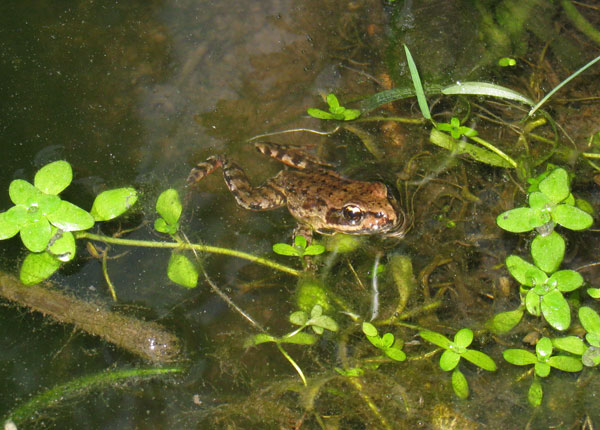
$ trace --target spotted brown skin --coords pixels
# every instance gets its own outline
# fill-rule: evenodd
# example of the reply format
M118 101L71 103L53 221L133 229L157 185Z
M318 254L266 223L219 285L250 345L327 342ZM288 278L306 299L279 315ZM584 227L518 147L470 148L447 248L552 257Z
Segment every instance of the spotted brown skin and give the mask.
M258 151L299 170L283 170L259 187L253 187L240 167L223 156L214 156L199 164L192 170L187 181L193 185L218 168L222 168L225 182L239 205L249 210L262 211L286 206L291 214L303 225L322 234L342 233L358 235L377 234L402 238L406 229L406 218L397 201L383 183L351 180L325 168L331 165L294 147L262 142L256 145Z

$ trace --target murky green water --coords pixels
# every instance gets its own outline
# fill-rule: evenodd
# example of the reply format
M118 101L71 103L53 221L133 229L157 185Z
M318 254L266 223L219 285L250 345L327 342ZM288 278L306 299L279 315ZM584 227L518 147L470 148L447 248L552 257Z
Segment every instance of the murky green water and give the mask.
M598 381L595 367L573 374L555 371L544 382L544 401L536 410L527 404L527 392L533 376L501 359L504 348L531 348L530 339L554 334L540 319L528 316L509 335L495 336L484 330L485 322L496 313L519 307L519 289L502 264L509 253L527 254L532 236L503 233L495 224L496 215L526 201L515 170L495 168L454 156L428 142L431 125L361 121L327 137L304 131L268 136L269 141L310 147L348 177L385 181L396 188L413 226L402 241L365 237L352 253L329 251L313 260L314 277L331 295L326 311L340 326L338 334L327 331L313 346L282 344L307 377L306 387L273 342L248 348L243 343L260 330L213 293L201 274L198 288L188 289L172 284L165 273L170 251L109 245L106 267L119 301L113 302L99 261L80 242L77 257L51 278L52 284L76 297L146 321L155 321L179 337L183 350L180 362L165 364L183 369L178 375L127 379L67 391L61 400L44 405L18 428L101 428L354 429L595 428L600 422L595 403ZM0 33L0 140L5 156L0 159L0 185L5 191L13 178L32 180L35 171L52 160L67 159L73 166L75 179L62 197L89 210L95 195L108 188L132 185L142 192L136 213L93 231L138 240L167 240L153 230L155 197L169 186L182 191L190 168L210 155L227 151L257 184L279 171L281 165L261 157L247 140L256 135L290 129L333 130L337 123L309 118L306 107L325 107L321 96L334 91L345 104L410 82L402 43L409 45L426 83L444 85L457 81L484 80L506 86L537 99L599 52L597 46L577 30L557 5L538 1L489 1L357 2L268 0L260 2L162 1L124 3L96 0L81 2L30 1L4 5ZM152 364L98 338L4 300L0 309L0 418L49 388L100 372L148 367ZM256 214L237 207L217 171L186 196L182 230L190 241L239 250L301 270L301 261L273 254L272 244L289 241L296 223L285 209ZM298 303L298 277L232 256L202 254L202 264L212 281L268 333L277 337L296 329L288 320ZM453 115L470 118L467 125L520 161L525 147L518 139L524 108L481 99L466 100L433 96L428 99L437 122L448 122ZM439 354L417 334L422 327L451 336L464 326L476 331L473 347L490 355L499 366L494 373L460 362L471 391L468 400L460 400L452 393L451 376L438 368ZM598 66L579 78L550 111L581 153L595 151L588 138L598 131L598 77ZM373 269L380 264L378 321L392 322L378 328L404 341L408 360L399 364L387 359L362 336L359 323L373 316ZM570 233L564 267L579 268L589 284L594 286L598 243L594 232ZM580 174L573 182L574 192L598 206L593 168L580 156L560 150L552 161ZM26 253L18 238L0 242L1 269L14 275ZM413 98L378 108L370 114L421 119ZM532 158L541 159L552 151L551 143L533 139L527 148ZM400 258L411 262L414 275L401 277L394 270ZM497 67L497 57L513 55L519 62L512 70ZM334 368L363 368L361 378L342 377ZM600 16L594 7L580 10L598 29ZM552 142L552 127L545 125L533 131ZM0 209L11 205L7 192L1 192ZM576 323L568 334L583 335ZM539 174L544 165L528 167Z

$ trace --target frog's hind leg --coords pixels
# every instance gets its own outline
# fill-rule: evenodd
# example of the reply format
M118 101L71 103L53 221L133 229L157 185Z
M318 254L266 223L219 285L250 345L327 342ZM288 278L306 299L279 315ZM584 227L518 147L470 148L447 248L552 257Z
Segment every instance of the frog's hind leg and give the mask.
M221 166L226 185L234 196L238 204L243 207L250 210L258 211L274 209L285 205L286 200L282 193L273 186L272 181L268 181L260 187L253 187L242 169L235 163L222 156L213 156L208 158L205 162L200 163L192 169L188 178L188 184L193 185L198 182Z
M300 169L323 166L328 167L332 167L332 164L325 161L304 151L302 148L295 146L278 144L270 142L259 142L255 144L256 149L263 154L276 159L289 166Z

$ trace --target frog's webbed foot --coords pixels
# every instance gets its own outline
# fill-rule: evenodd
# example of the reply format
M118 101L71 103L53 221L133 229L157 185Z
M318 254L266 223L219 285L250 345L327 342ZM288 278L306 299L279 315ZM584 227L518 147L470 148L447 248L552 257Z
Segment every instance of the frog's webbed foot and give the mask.
M210 157L204 162L200 163L192 169L188 177L188 185L194 185L203 179L215 170L221 166L225 182L231 192L239 205L246 209L258 211L274 209L285 205L286 200L282 193L273 186L272 181L268 181L260 187L253 187L242 169L236 163L232 162L225 157L217 155Z
M188 186L193 186L195 185L218 168L222 166L222 158L219 156L211 156L204 162L198 163L190 172L186 181Z
M334 166L330 163L306 152L301 148L296 146L284 145L268 142L259 142L255 144L256 149L263 154L271 157L289 166L300 169L323 166L328 167L332 167Z

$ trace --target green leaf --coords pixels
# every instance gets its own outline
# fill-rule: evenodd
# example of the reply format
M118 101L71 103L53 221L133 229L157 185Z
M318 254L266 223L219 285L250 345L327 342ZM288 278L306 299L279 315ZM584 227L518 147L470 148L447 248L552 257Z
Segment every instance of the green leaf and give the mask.
M97 196L92 206L91 214L96 221L107 221L115 218L121 215L135 204L138 198L137 191L133 188L127 187L104 191Z
M29 222L29 216L28 211L26 207L21 205L17 205L12 207L5 212L4 213L5 221L9 223L19 227L19 229L24 225Z
M553 221L562 226L571 230L583 230L589 228L593 223L593 218L586 212L576 207L564 204L560 204L552 209L551 214Z
M314 255L318 255L322 254L325 250L324 246L320 244L312 244L305 248L303 255L305 256Z
M461 357L467 360L479 367L485 370L490 371L496 371L497 367L494 361L491 357L484 353L476 350L470 349L463 353Z
M172 235L176 233L179 228L179 223L175 223L174 225L169 224L162 218L160 217L155 220L154 225L154 229L158 232Z
M530 193L528 198L529 206L533 209L547 209L554 206L551 201L546 195L539 191L535 191Z
M567 372L578 372L582 370L583 366L581 360L578 358L562 355L556 355L558 356L553 356L548 359L548 364L553 367L559 370Z
M458 397L464 400L468 398L469 394L469 390L468 383L464 375L456 368L452 374L452 386L455 393Z
M521 308L511 311L504 312L497 314L491 319L486 323L486 327L494 334L504 334L508 332L514 328L521 320L524 312L525 311Z
M462 328L464 329L460 329L455 335L454 338L454 342L455 342L457 346L466 348L467 347L472 343L473 339L473 331L467 328Z
M538 361L536 355L529 351L522 349L508 349L503 352L503 356L506 361L514 365L518 365L519 366L535 364Z
M270 335L263 333L262 333L252 336L245 341L244 346L246 348L250 346L255 346L263 343L272 342L277 342L277 338L274 337Z
M458 354L448 349L441 354L440 360L440 368L445 371L449 371L455 368L458 364L460 360L461 356Z
M76 249L75 238L71 232L63 232L53 227L52 236L48 249L48 252L53 256L62 262L66 262L71 261L75 257Z
M372 345L379 349L385 349L385 348L382 337L378 336L366 336Z
M90 229L94 224L94 219L90 213L67 201L61 201L59 208L54 212L46 217L56 227L64 231L78 231Z
M313 325L315 324L311 325L312 330L316 333L316 334L321 335L324 333L324 329L318 325Z
M43 215L49 215L53 213L60 208L60 205L62 201L57 195L40 194L35 200L30 207L30 212L37 203L39 212Z
M280 255L301 257L302 255L300 251L296 248L288 244L282 243L275 243L272 248L275 253Z
M585 352L581 358L583 365L590 367L594 367L600 364L600 348L597 346L590 346Z
M406 359L406 355L401 349L394 347L390 347L392 348L389 348L384 351L385 355L395 361L399 361L400 362L405 360Z
M168 224L173 225L177 224L182 212L182 205L180 201L179 194L176 190L171 188L164 191L158 197L156 204L156 210L159 214L166 222Z
M27 285L31 285L39 283L43 281L49 277L60 268L61 262L46 252L40 253L31 253L27 255L22 264L20 271L20 279L23 284Z
M534 379L529 389L528 394L528 400L529 404L533 407L539 407L541 403L543 396L543 392L542 387L540 383L537 379Z
M312 324L310 324L314 327L315 326L323 328L330 331L338 331L338 325L333 318L330 317L326 315L321 315L320 317L312 319Z
M593 206L586 200L578 198L579 199L575 199L575 205L576 207L593 216L595 213Z
M524 260L520 257L515 255L509 255L506 260L506 264L507 268L513 277L520 283L525 286L532 287L545 284L548 276L541 270L539 268Z
M410 52L408 47L404 43L404 48L411 77L414 86L418 104L422 114L425 119L431 119L431 114L427 102L424 91L418 71L416 65Z
M311 310L311 319L319 318L323 313L323 309L321 305L317 304L315 304L315 305Z
M552 343L550 339L546 337L542 337L536 344L536 353L539 361L543 361L547 360L551 356L553 351L553 347Z
M16 205L26 205L27 202L38 197L42 193L38 189L28 182L20 179L16 179L11 182L9 186L9 195L12 202Z
M556 271L560 265L563 259L565 250L565 242L561 235L560 235L554 231L546 236L537 235L531 243L531 252L535 265L547 273L551 273Z
M339 102L337 98L334 93L329 93L326 97L326 101L331 111L332 110L339 108L340 106Z
M586 347L582 339L576 336L567 336L564 337L552 339L552 343L555 348L571 353L575 355L581 355L586 351Z
M536 362L534 366L535 372L536 375L540 377L546 377L550 374L551 369L550 365L544 362L538 362L540 361Z
M419 331L419 335L424 339L433 344L446 349L451 346L452 342L444 336L438 333L427 330Z
M496 220L499 227L510 232L519 233L530 231L537 227L544 225L551 219L550 214L546 211L539 209L534 209L526 207L522 207L509 210L499 215Z
M583 306L584 307L580 307L578 314L580 321L585 330L589 333L596 333L600 334L600 316L592 308Z
M556 272L551 275L547 282L550 285L556 285L556 288L562 292L569 292L574 290L578 288L583 285L584 281L583 277L577 272L573 270L562 270Z
M525 299L525 303L527 311L532 315L540 317L541 313L541 301L540 296L535 293L534 290L529 290L526 295Z
M295 344L302 345L313 345L319 338L309 333L299 332L294 335L289 337L284 337L279 340L280 342L285 343Z
M346 109L343 113L343 118L345 121L349 121L353 120L357 118L361 115L361 111L356 109Z
M289 320L292 324L300 326L302 326L306 324L308 320L308 315L303 311L297 311L290 314Z
M35 187L47 194L57 195L65 189L71 183L73 176L72 169L69 163L63 160L59 160L48 164L41 168L35 175L34 182Z
M588 288L586 291L590 297L594 298L595 299L600 299L600 288Z
M20 224L16 224L7 220L7 212L2 212L0 215L0 240L8 239L13 237L19 232L20 228Z
M534 102L527 97L509 88L486 82L469 81L451 85L441 90L443 94L450 95L467 95L488 96L506 99L516 101L533 106Z
M170 280L175 283L188 288L193 288L197 286L198 278L198 272L196 266L184 255L176 252L172 252L168 265L167 273Z
M319 119L323 119L327 120L331 119L335 119L335 118L331 113L323 111L323 110L315 108L308 108L307 111L308 115L315 118Z
M51 232L51 227L46 218L42 218L37 221L24 225L20 231L20 236L23 243L31 252L37 253L45 250L49 242L52 235Z
M363 322L362 325L362 329L363 333L367 336L372 337L378 336L378 332L375 326L369 322Z
M557 168L550 173L547 177L540 182L539 186L539 190L549 198L553 203L558 204L567 198L570 194L569 179L566 170L561 168Z
M392 333L386 332L382 337L382 349L387 349L391 347L394 343L394 336Z
M596 347L600 347L600 333L592 332L586 334L586 341L592 346Z
M295 247L300 248L303 250L305 249L307 245L307 241L305 237L302 235L296 235L294 239L294 243Z
M559 290L553 290L541 297L541 310L544 317L551 326L557 330L562 331L568 329L570 325L570 309L568 303Z

